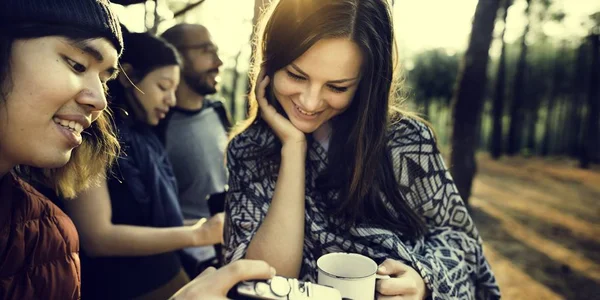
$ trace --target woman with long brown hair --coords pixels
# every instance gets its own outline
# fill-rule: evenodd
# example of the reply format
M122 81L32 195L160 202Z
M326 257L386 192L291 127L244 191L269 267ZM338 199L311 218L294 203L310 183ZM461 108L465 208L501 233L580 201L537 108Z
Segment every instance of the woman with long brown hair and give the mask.
M316 260L322 255L333 252L351 252L366 255L381 264L380 273L394 275L376 288L381 298L395 295L417 300L430 295L435 299L460 298L498 298L500 294L492 272L483 254L480 238L438 150L433 132L421 119L399 108L392 21L388 3L384 0L282 0L271 2L259 25L252 79L254 94L250 95L250 111L248 120L238 127L228 147L227 161L230 179L226 210L225 236L226 260L233 261L244 257L265 260L286 276L316 281Z

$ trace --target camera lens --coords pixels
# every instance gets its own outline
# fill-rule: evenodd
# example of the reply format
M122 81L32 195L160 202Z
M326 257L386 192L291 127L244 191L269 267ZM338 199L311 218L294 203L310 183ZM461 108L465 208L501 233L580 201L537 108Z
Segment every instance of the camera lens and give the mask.
M271 291L276 295L281 297L284 296L288 295L290 292L291 288L286 278L280 277L274 277L271 281L270 283Z

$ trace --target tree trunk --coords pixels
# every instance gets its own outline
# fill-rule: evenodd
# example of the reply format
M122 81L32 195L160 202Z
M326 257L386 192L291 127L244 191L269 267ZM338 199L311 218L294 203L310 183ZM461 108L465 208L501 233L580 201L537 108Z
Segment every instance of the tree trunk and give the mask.
M561 48L557 53L556 57L554 61L554 69L550 93L548 97L547 110L547 116L545 124L545 128L544 137L542 142L542 146L541 155L546 156L550 154L551 150L552 138L553 134L552 125L556 124L553 119L556 114L555 111L556 100L560 91L558 88L561 83L562 79L560 75L560 69L561 67L558 61L560 56L564 54L564 52Z
M587 50L586 43L583 41L578 49L575 72L573 73L579 76L572 76L573 84L573 100L574 98L572 114L570 119L571 121L572 134L569 142L570 148L569 155L575 158L579 158L582 152L581 145L582 133L581 135L583 117L584 113L583 107L585 102L585 91L587 87L586 83L588 74L587 67Z
M527 93L528 97L527 98L529 102L528 113L527 136L526 148L528 149L528 153L532 155L536 154L538 150L537 143L537 123L539 119L539 103L541 102L538 95L536 95L535 91L530 91ZM529 75L532 72L528 72Z
M569 103L567 99L563 98L559 105L559 117L560 119L558 124L564 124L561 126L559 126L557 141L558 148L557 149L558 154L562 156L568 154L567 147L568 149L568 143L567 145L568 140L567 135L571 132L569 127L568 118L570 114L570 107Z
M424 97L422 102L423 104L423 113L426 119L428 120L432 120L431 116L430 115L430 106L432 101L431 100L429 97Z
M529 118L527 128L527 139L526 148L528 149L528 153L532 155L534 155L538 151L536 143L537 139L536 132L537 127L536 126L539 119L539 117L537 107L535 107L535 108L529 111Z
M526 40L530 27L530 4L531 0L527 0L527 6L525 13L528 21L524 31L521 43L521 51L518 60L513 93L513 99L510 112L511 118L509 129L508 143L507 150L507 154L514 155L520 151L521 143L521 136L523 129L523 125L524 113L523 109L524 99L523 95L525 86L524 77L527 66L526 60L528 47L527 48Z
M506 22L508 9L513 1L511 0L504 0L504 10L502 15L504 27L500 36L502 44L499 64L496 79L495 92L492 107L492 130L490 146L491 157L494 159L498 159L502 155L503 149L503 127L502 120L504 108L505 89L506 57L506 53L504 37L506 30Z
M499 1L480 0L477 5L473 21L472 30L468 47L462 62L458 76L452 101L452 120L450 168L460 194L467 205L471 190L472 181L476 171L475 153L479 131L478 125L484 101L485 86L487 79L487 66L489 58L488 54L497 12L499 5Z
M589 168L592 161L598 157L598 134L600 111L600 99L599 95L600 73L600 34L596 32L590 35L592 57L588 88L589 86L588 99L588 111L586 121L586 125L584 128L584 137L583 154L580 161L581 168Z

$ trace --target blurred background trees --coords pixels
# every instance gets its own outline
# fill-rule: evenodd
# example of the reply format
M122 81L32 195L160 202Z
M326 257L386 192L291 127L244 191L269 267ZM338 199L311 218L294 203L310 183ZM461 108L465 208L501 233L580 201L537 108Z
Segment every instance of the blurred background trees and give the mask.
M600 162L600 90L600 62L599 58L600 4L591 0L479 0L443 1L397 0L394 4L393 11L402 69L410 106L431 122L437 134L440 146L445 154L450 154L453 147L457 153L473 157L476 152L489 152L494 159L511 155L577 158L581 167L587 168ZM123 23L132 31L151 31L159 33L179 22L201 23L209 28L220 49L220 55L224 63L218 97L227 105L234 119L239 120L245 117L252 28L258 12L270 0L115 0L123 5L115 5ZM477 26L476 7L479 3L498 7L488 14L496 21L490 34L491 46L481 39L469 42L469 36L482 28ZM469 57L468 47L476 47L485 60L483 70L481 62L477 68L479 75L465 79L468 74L459 74L459 66L467 66L465 59ZM472 171L464 169L465 162L457 164L458 158L449 158L463 196L469 195L469 184L460 184L462 176L471 177ZM463 92L473 99L464 106L455 105ZM453 98L456 110L452 113ZM462 164L461 172L455 169Z

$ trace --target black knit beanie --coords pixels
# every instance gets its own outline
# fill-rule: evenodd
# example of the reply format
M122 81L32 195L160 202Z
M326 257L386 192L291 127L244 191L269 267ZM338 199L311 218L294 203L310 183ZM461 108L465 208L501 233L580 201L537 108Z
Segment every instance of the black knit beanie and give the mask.
M110 8L110 4L108 0L0 0L0 30L10 30L19 26L33 24L46 24L56 26L74 27L108 39L115 47L120 55L123 48L123 41L118 19L114 13Z

